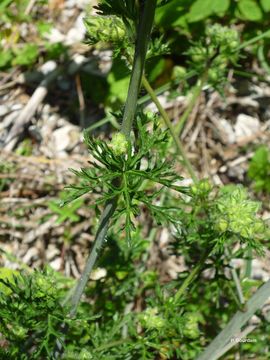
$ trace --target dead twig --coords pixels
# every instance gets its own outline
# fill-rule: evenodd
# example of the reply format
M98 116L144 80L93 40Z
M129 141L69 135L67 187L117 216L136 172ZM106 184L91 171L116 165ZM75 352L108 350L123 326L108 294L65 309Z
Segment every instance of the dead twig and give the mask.
M80 118L80 124L81 128L85 128L86 127L85 120L85 101L82 88L80 76L79 74L76 74L76 78L75 76L76 81L76 85L78 97L79 102Z
M37 109L40 104L44 99L48 92L48 89L52 82L56 79L60 72L60 68L56 68L56 69L49 73L46 77L40 84L34 92L32 96L27 104L21 112L17 120L11 129L4 144L4 148L9 151L13 150L17 143L17 139L20 135L26 125L30 120L35 113Z

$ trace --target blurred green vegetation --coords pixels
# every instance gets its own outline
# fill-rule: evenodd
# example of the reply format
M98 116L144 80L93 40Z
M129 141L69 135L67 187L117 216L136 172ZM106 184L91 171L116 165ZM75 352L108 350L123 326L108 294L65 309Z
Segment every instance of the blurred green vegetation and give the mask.
M270 0L244 0L234 1L226 0L222 1L216 0L171 0L168 4L157 9L156 16L155 36L163 36L163 42L169 46L170 54L153 58L146 64L146 71L148 78L154 85L159 86L171 81L174 73L174 68L179 66L189 69L186 53L190 45L190 41L195 41L204 35L208 25L215 23L235 27L238 31L242 41L247 41L269 30L270 20ZM57 28L57 19L51 18L48 9L48 1L36 1L39 11L25 15L25 11L29 2L18 0L14 1L4 0L0 6L0 25L1 29L0 48L0 69L5 72L19 65L23 70L32 69L53 58L64 65L75 51L62 43L52 43L48 41L46 36L53 29ZM124 103L127 91L129 71L127 64L121 59L121 53L113 61L113 65L106 77L94 75L84 74L83 81L83 89L86 95L89 95L94 103L101 104L114 110ZM248 51L257 57L258 49L265 54L269 51L270 33L254 44ZM112 46L107 43L98 46L99 50L108 49ZM25 25L29 28L25 36L21 30ZM95 89L90 85L93 80L96 84ZM259 61L263 60L258 56ZM90 57L90 53L85 54Z

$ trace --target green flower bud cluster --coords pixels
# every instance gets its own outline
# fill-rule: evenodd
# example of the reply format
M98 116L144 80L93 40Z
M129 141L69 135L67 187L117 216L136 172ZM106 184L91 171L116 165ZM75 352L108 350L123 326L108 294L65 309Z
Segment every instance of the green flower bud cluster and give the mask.
M91 44L95 44L99 42L112 43L121 43L125 38L126 34L124 25L121 19L113 16L113 17L88 16L88 17L84 19L84 23L87 31L88 41Z
M214 59L208 72L208 77L211 83L216 83L220 80L220 75L224 73L226 69L227 65L229 61L236 62L238 54L235 52L240 45L239 38L237 31L220 25L221 24L216 24L206 29L206 34L208 43L212 52L213 57L218 48L219 53Z
M93 359L92 355L88 350L84 349L82 349L79 354L79 360L88 360Z
M199 322L199 317L194 313L186 313L185 318L185 326L183 332L184 336L185 336L191 339L195 339L199 337L200 336L200 332L198 324Z
M236 30L225 27L219 24L215 24L206 28L205 38L200 41L195 43L189 50L187 54L190 56L193 66L199 73L203 73L208 69L208 80L213 86L217 86L224 77L227 66L230 61L234 63L237 61L238 56L237 49L239 46L240 42L238 34Z
M237 186L229 192L226 192L221 195L217 202L217 213L215 216L217 217L216 224L216 229L221 232L229 231L238 235L244 238L252 238L264 232L264 224L261 220L256 217L257 213L260 208L260 203L248 199L248 195L245 189L241 186Z
M191 59L194 64L201 64L199 65L205 64L208 58L208 55L207 48L206 48L201 44L200 44L192 46L188 51L188 55L192 58Z
M176 80L183 79L184 79L187 74L186 68L185 68L181 66L174 66L172 74L172 79Z
M124 134L120 133L115 133L112 137L112 139L110 143L110 146L116 156L118 156L126 154L128 150L128 142Z
M220 47L220 51L221 53L228 52L232 52L236 50L239 46L240 43L238 34L236 30L228 28L228 27L220 25L221 24L214 24L206 29L206 35L210 44L215 47Z
M143 282L145 288L155 286L158 277L156 272L154 271L148 270L143 273L141 278Z
M35 279L35 284L36 288L35 295L37 297L52 296L56 294L56 290L54 282L52 278L47 276L40 273L38 273Z
M155 306L154 308L150 308L146 309L143 313L139 315L139 319L142 326L147 329L149 330L152 329L159 330L165 327L166 323L166 322L162 316L158 315L158 310Z
M17 325L13 325L12 328L12 332L17 338L24 339L27 337L27 329L24 328L24 327Z
M202 197L207 196L210 192L212 188L208 180L206 179L202 180L199 183L195 184L191 187L191 191L194 196Z

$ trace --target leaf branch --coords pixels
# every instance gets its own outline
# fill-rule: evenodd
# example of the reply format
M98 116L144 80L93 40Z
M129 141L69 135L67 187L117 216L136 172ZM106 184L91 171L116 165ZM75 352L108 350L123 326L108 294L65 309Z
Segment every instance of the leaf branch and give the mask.
M129 138L136 110L138 95L139 93L146 55L148 45L155 13L156 4L156 0L148 0L143 7L139 22L135 52L127 99L125 107L121 132L128 138ZM71 316L76 315L77 308L87 283L91 272L96 262L99 253L105 240L111 218L117 206L117 197L114 197L107 202L103 213L101 217L99 226L91 252L87 260L85 267L71 298Z

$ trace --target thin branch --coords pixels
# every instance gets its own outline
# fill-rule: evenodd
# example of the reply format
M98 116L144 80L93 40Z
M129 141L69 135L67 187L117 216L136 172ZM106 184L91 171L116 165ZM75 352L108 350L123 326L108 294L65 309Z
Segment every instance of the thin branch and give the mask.
M174 296L175 301L176 300L179 300L184 294L193 281L199 274L202 270L209 255L211 251L206 251L196 266L194 266L194 267L188 276L184 281L181 286L178 290Z
M183 146L180 140L178 135L175 132L175 130L171 122L167 113L162 106L155 93L150 84L144 75L143 75L142 79L142 83L144 87L150 96L152 100L155 104L159 112L165 123L165 124L169 130L177 148L178 153L182 157L184 165L185 165L192 179L195 183L199 181L188 158L186 154Z
M110 219L114 212L116 208L117 204L117 199L113 199L108 201L101 217L99 226L94 243L82 274L79 280L71 299L71 311L70 313L71 317L75 316L77 309L79 303L84 290L97 258L100 251L105 240L109 224Z
M233 262L230 262L230 266L231 266L230 270L232 277L233 281L234 281L238 298L241 306L242 306L245 304L245 300L242 289L241 282L239 278L236 270L234 266L235 265L231 263ZM225 248L225 255L229 257L230 256L230 252L229 252L228 248Z
M188 105L188 106L181 117L177 125L176 126L175 131L178 136L180 136L186 122L200 95L207 79L208 75L208 71L205 71L201 78L198 79L198 81L193 90L193 93Z

